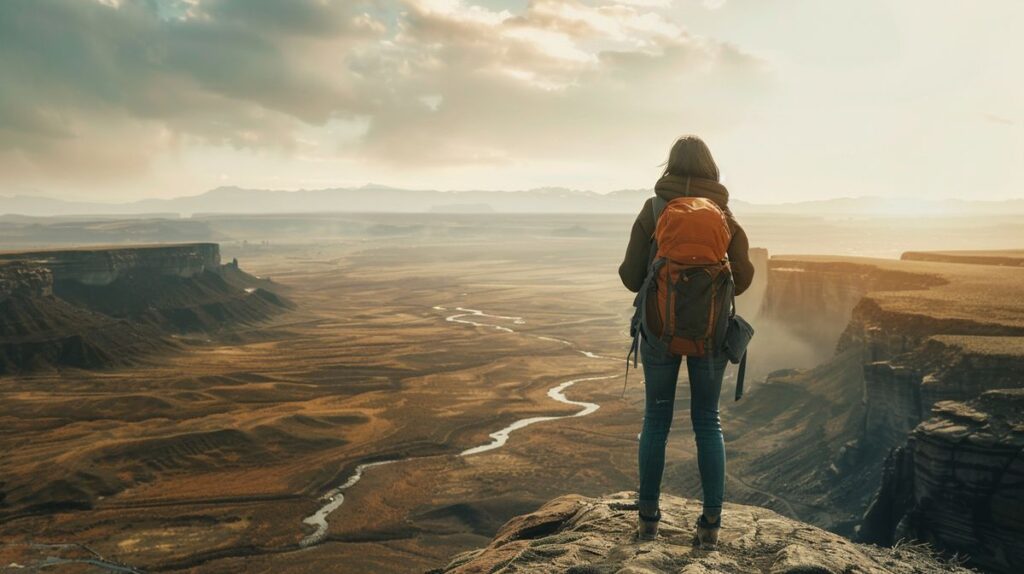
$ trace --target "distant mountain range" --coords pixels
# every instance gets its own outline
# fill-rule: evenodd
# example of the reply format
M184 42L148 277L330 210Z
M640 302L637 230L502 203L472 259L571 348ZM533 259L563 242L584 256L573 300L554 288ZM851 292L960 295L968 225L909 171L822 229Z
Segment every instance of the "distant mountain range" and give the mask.
M559 188L544 188L521 191L453 191L415 190L369 185L364 187L290 191L221 187L198 195L164 199L151 199L121 203L79 202L24 195L0 197L0 214L30 216L155 216L231 213L236 214L357 212L450 213L634 213L653 192L649 189L620 190L605 194ZM925 200L858 197L775 204L760 204L736 201L731 204L735 213L747 215L779 215L841 217L1023 215L1024 199L997 201L974 201L945 199Z

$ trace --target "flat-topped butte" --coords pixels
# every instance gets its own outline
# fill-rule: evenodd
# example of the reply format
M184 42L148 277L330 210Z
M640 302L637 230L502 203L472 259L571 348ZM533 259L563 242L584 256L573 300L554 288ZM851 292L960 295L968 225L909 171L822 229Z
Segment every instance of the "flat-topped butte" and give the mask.
M215 243L184 243L173 244L118 246L90 246L67 249L16 251L0 252L0 261L24 261L47 268L52 272L55 281L71 280L90 285L104 285L114 281L123 273L137 270L164 275L189 277L207 270L217 270L220 265L220 254L219 245Z

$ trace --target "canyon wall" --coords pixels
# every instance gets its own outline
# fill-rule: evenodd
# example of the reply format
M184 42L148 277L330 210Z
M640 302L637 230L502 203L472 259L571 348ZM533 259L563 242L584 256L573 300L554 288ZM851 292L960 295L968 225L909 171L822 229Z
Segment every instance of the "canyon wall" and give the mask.
M55 365L87 368L118 364L146 349L152 349L156 346L165 346L164 342L155 340L153 331L145 327L120 321L71 304L55 296L53 275L49 269L34 261L0 261L0 375Z
M904 446L894 449L887 459L879 492L865 516L861 531L861 540L889 546L901 539L924 540L946 550L970 556L974 565L994 571L1007 573L1024 571L1024 411L1024 389L987 391L969 402L943 401L934 405L931 418L917 426Z
M53 273L48 269L36 264L20 261L10 261L8 262L0 262L0 301L13 297L43 297L52 295L53 283Z
M833 345L848 321L850 312L856 303L868 290L870 278L866 267L837 263L816 263L789 261L776 259L769 262L766 294L761 311L762 316L779 321L810 343L819 341Z
M929 359L924 363L924 374L921 381L921 400L922 410L929 411L936 402L947 400L962 400L980 395L986 390L1024 387L1024 339L1017 337L940 335L929 339L921 353Z
M900 312L884 308L874 299L867 297L857 305L839 344L840 348L856 347L862 350L864 361L864 398L867 411L862 440L874 449L887 450L902 444L909 432L927 416L932 405L941 400L969 400L988 390L1024 386L1017 369L1024 365L1018 355L1024 350L1024 327L990 321L981 312L976 320L953 319Z
M864 440L873 442L876 448L887 449L901 445L909 433L925 418L937 402L948 400L968 401L989 390L1024 387L1024 338L1017 336L936 335L926 336L912 333L880 335L885 330L870 327L871 335L865 338L866 353L873 360L864 367L866 413Z
M985 270L972 264L980 273L959 276L965 265L928 264L924 268L911 263L834 260L823 258L772 259L769 264L768 284L760 318L775 322L809 344L841 352L856 351L862 356L863 399L866 410L861 440L882 451L900 445L938 400L970 400L986 390L1024 386L1015 373L1022 365L1017 358L1024 346L1024 301L1013 301L1014 291L1020 291L1024 273L1008 268L992 282L1003 283L1004 299L985 306L968 283ZM932 291L940 291L934 298L944 312L930 312L906 307L906 302L931 296ZM968 313L955 313L956 308L967 308Z
M860 347L844 337L858 304L873 290L917 289L941 283L941 279L875 266L870 260L849 258L775 257L769 260L764 301L753 323L757 332L751 344L750 397L731 407L727 418L738 420L730 437L730 461L743 473L745 481L731 487L740 501L764 505L843 534L852 535L878 484L884 452L865 452L863 437L865 420L865 371L871 368ZM917 420L902 425L902 434L893 433L892 443L903 440ZM763 492L779 493L765 500Z
M269 283L240 271L236 262L221 266L219 245L210 243L0 253L0 373L18 372L45 367L73 366L87 369L127 363L143 354L175 346L167 336L172 333L211 332L237 325L259 322L291 305L285 299L269 290Z
M964 439L972 445L968 450L934 430L947 418L962 416L965 407L949 407L985 397L985 405L997 400L1008 401L1024 384L1024 303L1021 298L1024 270L1001 262L991 266L986 258L967 264L914 256L902 261L824 261L820 258L772 259L763 316L779 322L805 340L834 345L839 357L860 356L861 375L853 379L860 388L861 405L847 404L844 412L858 413L860 424L845 429L849 439L842 450L825 459L835 477L823 498L841 507L843 499L850 499L850 484L865 488L882 483L859 531L865 541L892 543L901 535L926 540L947 551L971 553L979 561L994 553L1020 551L1004 543L1024 528L1024 512L1018 512L996 524L964 499L1017 499L1019 486L1012 481L993 482L989 473L972 477L967 469L980 460L1008 461L1004 445L975 433ZM920 517L927 507L928 527L896 526L907 517ZM991 548L981 552L981 543L964 532L982 531ZM952 461L956 471L927 467L939 460ZM1004 560L1001 566L983 565L1004 572L1016 571ZM934 407L940 422L925 422ZM826 384L805 378L808 385Z
M156 275L168 275L182 277L190 277L208 270L217 271L220 266L220 256L219 245L215 243L190 243L186 244L78 249L0 253L0 260L14 260L34 263L51 271L55 281L74 281L89 285L107 285L125 273L140 272Z
M941 279L888 269L882 269L870 264L836 258L773 258L768 263L767 284L763 303L760 310L761 318L779 323L802 341L830 355L849 324L854 310L868 292L888 290L917 289L941 282Z

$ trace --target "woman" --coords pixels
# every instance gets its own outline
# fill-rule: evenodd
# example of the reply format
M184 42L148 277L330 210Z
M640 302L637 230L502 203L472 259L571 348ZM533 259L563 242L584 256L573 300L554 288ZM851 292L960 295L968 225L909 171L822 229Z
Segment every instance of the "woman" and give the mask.
M677 381L682 357L657 350L644 339L640 347L645 379L646 396L644 420L639 445L639 505L638 532L640 539L649 540L656 536L660 513L659 508L660 488L665 461L665 448L672 420ZM691 420L696 439L698 464L703 492L703 512L697 523L697 541L711 546L717 542L724 491L725 467L725 449L719 414L719 396L727 360L722 354L714 357L686 357L690 387ZM754 271L748 255L748 238L728 208L728 191L719 181L719 170L706 144L699 137L687 136L676 141L672 148L663 174L655 186L655 194L667 202L679 197L694 196L710 199L724 212L732 236L727 252L735 284L735 293L739 294L749 287ZM621 280L630 291L637 292L643 284L650 260L650 247L656 224L651 204L653 199L648 199L634 223L625 257L619 269Z

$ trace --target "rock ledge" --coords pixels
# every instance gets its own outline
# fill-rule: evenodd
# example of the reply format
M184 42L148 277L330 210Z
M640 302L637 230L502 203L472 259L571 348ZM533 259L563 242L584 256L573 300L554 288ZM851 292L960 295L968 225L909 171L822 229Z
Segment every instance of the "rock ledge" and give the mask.
M552 500L535 512L513 518L501 528L487 547L457 555L447 566L433 570L429 574L511 573L516 572L586 574L641 574L666 572L686 574L733 573L808 574L852 573L893 574L969 573L966 569L941 562L917 549L907 547L891 549L856 544L835 534L789 519L763 508L729 504L725 506L724 525L719 545L714 549L695 548L692 541L693 525L701 510L700 502L664 495L662 504L663 522L657 541L640 543L635 539L635 493L623 492L600 498L567 495Z

